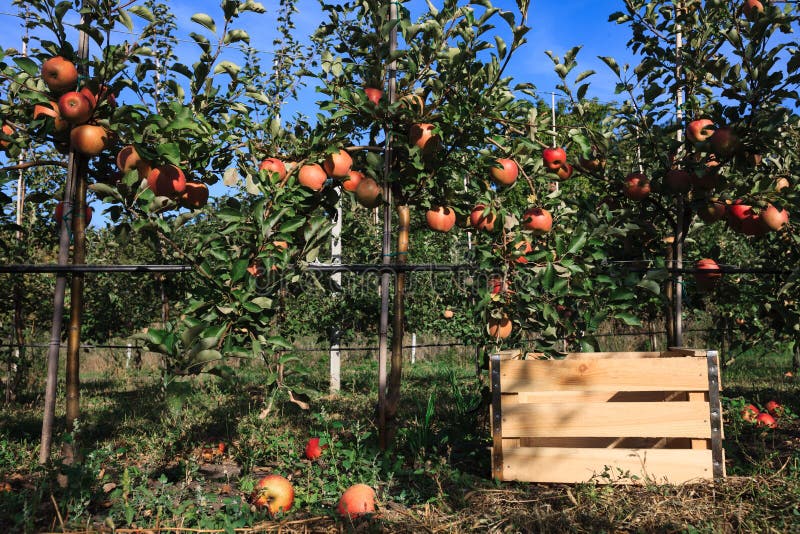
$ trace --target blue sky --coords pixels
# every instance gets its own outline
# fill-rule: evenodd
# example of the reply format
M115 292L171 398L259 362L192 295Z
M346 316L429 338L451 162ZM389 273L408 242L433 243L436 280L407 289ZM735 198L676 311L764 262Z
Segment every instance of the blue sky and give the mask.
M607 22L608 15L622 7L622 0L592 0L546 1L532 0L527 23L533 28L527 35L528 42L507 70L517 82L533 82L541 92L553 91L557 82L550 59L543 52L550 49L560 56L575 44L584 46L579 58L579 72L589 68L598 72L592 79L592 88L588 96L596 96L602 100L613 100L614 79L609 70L597 59L597 55L609 55L617 58L619 62L632 61L625 47L629 35L626 27ZM238 27L248 31L253 47L264 52L262 59L266 65L277 33L272 23L276 0L266 0L261 3L268 9L265 15L246 13L238 21ZM206 32L202 28L189 19L195 12L204 12L219 20L221 16L218 3L205 0L173 0L168 3L177 17L178 37L189 41L189 31ZM21 20L13 16L20 11L8 0L0 0L0 47L21 47L22 34ZM298 0L299 13L295 17L298 39L311 34L324 19L317 0ZM197 54L197 47L191 42L182 42L177 52L183 62L191 64ZM426 7L422 0L411 0L404 3L414 15ZM516 12L515 0L495 0L495 6ZM117 40L134 37L117 33ZM432 0L435 6L442 0Z
M532 0L527 23L533 29L526 35L528 42L516 55L506 72L517 82L533 83L543 94L554 90L558 80L553 71L553 64L543 51L550 50L560 56L575 45L583 45L576 73L591 69L598 73L591 78L592 87L587 95L605 101L615 100L614 89L615 79L607 67L596 58L600 55L613 56L621 63L633 61L625 46L629 35L626 27L607 22L609 14L622 8L622 0L589 0L549 1ZM178 31L177 36L181 41L176 51L180 61L190 66L199 55L197 47L189 36L189 32L209 33L205 29L190 20L192 15L198 12L209 14L219 22L222 18L218 2L205 0L171 0L169 4L177 20ZM274 22L277 0L261 0L267 10L266 14L245 13L238 19L235 27L246 30L250 35L252 47L262 52L262 65L271 64L270 52L277 34ZM19 10L8 0L0 0L0 47L20 49L23 33ZM299 13L295 14L296 33L298 40L304 41L324 19L317 0L298 0ZM300 95L300 102L288 102L282 116L286 119L299 112L311 118L317 109L309 103L317 101L319 96L312 88L306 88ZM405 5L411 12L414 20L426 7L424 0L409 0ZM495 0L494 6L517 12L515 0ZM117 32L113 37L116 43L131 39L135 36ZM67 23L78 23L78 17L73 12ZM216 196L224 186L217 184L211 192ZM141 19L133 18L137 29L143 26ZM441 4L442 0L430 0L435 5ZM102 222L96 217L96 225ZM76 35L71 39L77 43ZM549 95L543 95L549 102Z

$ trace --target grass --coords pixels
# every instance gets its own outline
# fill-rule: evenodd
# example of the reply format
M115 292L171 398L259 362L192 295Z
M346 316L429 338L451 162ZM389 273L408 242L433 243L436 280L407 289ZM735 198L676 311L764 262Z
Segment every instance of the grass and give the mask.
M615 486L599 484L557 485L498 483L489 478L489 432L485 378L475 377L474 363L450 351L406 368L394 447L386 454L378 450L375 426L377 367L370 358L356 358L344 362L341 395L327 394L326 359L305 361L306 374L286 375L286 384L271 383L265 366L242 367L234 380L199 379L166 395L155 372L128 373L118 366L97 367L82 377L82 414L73 437L58 429L59 440L75 439L84 456L76 466L37 466L38 442L41 425L41 382L0 413L0 492L0 527L10 532L81 532L95 530L180 532L190 528L233 532L236 528L288 532L470 532L790 532L800 530L800 429L795 414L800 408L797 379L783 376L790 366L788 355L747 353L738 356L723 372L727 466L729 477L723 484ZM258 477L273 471L293 479L296 505L288 515L273 519L250 507L246 499ZM359 481L377 489L380 512L350 525L332 513L342 490ZM737 414L741 407L754 401L761 406L773 398L788 408L778 430L767 430L745 423ZM320 436L328 446L321 459L311 464L301 456L309 436ZM289 388L303 384L317 390L290 397Z

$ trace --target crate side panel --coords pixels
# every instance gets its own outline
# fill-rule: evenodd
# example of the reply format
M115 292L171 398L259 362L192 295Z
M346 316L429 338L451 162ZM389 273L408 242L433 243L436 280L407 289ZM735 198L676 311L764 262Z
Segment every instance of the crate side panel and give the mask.
M708 402L642 402L638 403L568 403L507 405L502 408L502 432L504 438L521 437L646 437L710 439L711 434Z
M598 482L635 483L629 475L656 482L676 484L694 481L713 479L711 451L666 449L601 449L532 447L512 449L506 452L503 465L504 479L532 482L577 483L593 480ZM611 478L600 476L607 471Z

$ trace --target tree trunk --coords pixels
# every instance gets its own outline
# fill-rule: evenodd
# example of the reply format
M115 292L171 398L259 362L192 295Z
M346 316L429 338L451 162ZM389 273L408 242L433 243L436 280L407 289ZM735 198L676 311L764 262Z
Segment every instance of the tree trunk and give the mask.
M73 432L75 423L80 413L80 350L83 301L84 273L74 272L72 276L70 296L70 319L68 331L66 367L66 432ZM72 214L73 246L73 265L81 265L85 263L86 193L85 166L82 166L76 185L75 202ZM63 451L64 463L70 465L74 463L77 447L74 439L64 442Z
M393 331L390 370L388 378L387 407L387 419L393 420L397 412L398 408L402 375L405 311L404 303L406 272L397 272L395 276L395 287L392 326ZM406 265L409 242L410 212L408 205L397 205L398 223L397 245L395 253L395 265Z
M47 365L47 378L42 427L42 433L39 460L39 464L45 464L49 459L52 444L58 374L58 366L64 302L66 287L66 274L58 273L56 277L56 282L53 300L54 304L50 343L48 348ZM63 213L70 213L76 184L82 167L81 162L84 158L72 149L69 156L69 161L63 201ZM66 223L62 222L60 229L58 261L58 265L66 265L69 259L70 233ZM83 31L79 31L78 59L85 60L88 56L88 35ZM81 17L81 23L85 23L85 17Z

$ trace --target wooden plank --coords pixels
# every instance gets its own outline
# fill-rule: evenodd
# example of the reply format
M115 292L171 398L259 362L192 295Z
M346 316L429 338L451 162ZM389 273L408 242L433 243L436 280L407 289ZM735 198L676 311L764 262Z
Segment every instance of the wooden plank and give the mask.
M643 402L622 404L608 403L575 403L506 405L502 407L502 432L504 438L521 437L652 437L710 439L711 433L708 403L694 402Z
M625 391L621 392L607 391L603 392L589 391L551 391L537 392L525 391L513 394L518 396L518 403L522 404L529 403L580 402L648 402L671 401L686 401L686 392L644 391Z
M693 402L708 403L708 392L688 392L688 401ZM691 449L711 449L711 444L710 439L691 439ZM710 418L709 423L710 425Z
M505 392L531 391L535 392L548 391L708 391L707 362L701 358L653 358L644 360L561 360L557 361L521 360L504 361L500 372L501 390Z
M496 352L496 353L502 361L515 359L517 360L521 359L522 355L521 350L517 349L509 349L505 350Z
M607 359L639 359L658 358L663 357L663 352L651 351L649 352L588 352L566 353L564 359L570 360Z
M707 349L690 348L682 347L669 347L667 352L677 355L687 356L702 357L706 357L707 353Z
M504 456L503 479L534 482L577 483L593 480L597 482L638 483L628 477L620 477L620 473L639 476L642 483L645 479L660 483L668 482L673 484L712 479L712 466L711 451L668 449L611 449L545 448L520 448L507 451ZM601 477L606 465L612 478Z

